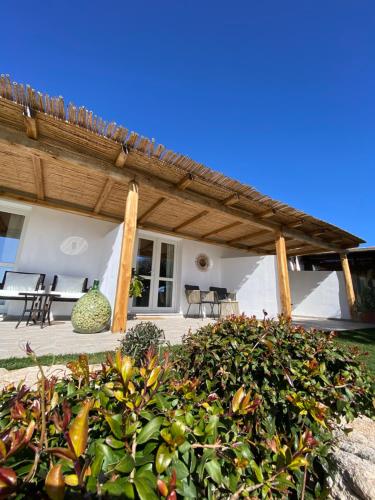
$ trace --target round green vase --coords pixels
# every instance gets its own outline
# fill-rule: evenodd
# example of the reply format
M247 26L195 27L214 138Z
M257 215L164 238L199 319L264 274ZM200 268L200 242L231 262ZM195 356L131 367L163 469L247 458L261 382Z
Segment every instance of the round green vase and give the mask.
M111 306L107 298L99 291L99 281L95 280L92 288L75 303L72 312L71 320L75 332L80 333L98 333L109 327L111 316Z

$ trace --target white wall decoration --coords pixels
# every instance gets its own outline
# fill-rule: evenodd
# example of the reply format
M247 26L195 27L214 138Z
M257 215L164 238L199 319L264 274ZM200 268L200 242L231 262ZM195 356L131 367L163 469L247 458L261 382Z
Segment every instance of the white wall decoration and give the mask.
M71 236L64 239L60 246L60 249L63 254L72 256L77 255L82 255L87 251L88 247L88 243L86 239L79 236Z

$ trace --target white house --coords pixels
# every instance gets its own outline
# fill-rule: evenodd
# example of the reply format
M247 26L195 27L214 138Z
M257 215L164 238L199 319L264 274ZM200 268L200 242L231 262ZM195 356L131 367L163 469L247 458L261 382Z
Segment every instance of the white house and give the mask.
M32 88L12 83L7 77L0 77L0 282L5 269L46 274L45 285L49 287L55 274L87 277L90 285L96 278L114 307L113 329L120 332L125 328L127 312L144 315L186 314L185 285L195 285L206 291L210 286L223 287L236 292L241 312L262 316L264 308L272 317L279 313L325 317L349 318L354 296L345 251L364 242L345 231L272 199L247 186L225 176L113 123L107 124L83 108L65 107L62 99L36 93ZM290 270L287 257L324 251L340 252L344 271L315 273ZM132 267L143 277L145 289L141 298L127 300ZM54 304L54 314L70 314L71 304ZM20 306L14 302L5 302L1 306L9 315Z

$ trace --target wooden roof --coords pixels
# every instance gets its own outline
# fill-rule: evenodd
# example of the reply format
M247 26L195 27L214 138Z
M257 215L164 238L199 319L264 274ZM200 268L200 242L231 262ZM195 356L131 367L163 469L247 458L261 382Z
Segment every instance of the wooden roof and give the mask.
M128 181L134 179L139 183L140 200L138 227L242 249L251 253L274 254L274 233L282 231L286 238L288 255L309 254L325 250L338 251L359 245L363 240L341 229L264 195L252 188L211 169L183 155L167 150L164 146L114 123L105 122L87 109L70 104L66 107L62 97L53 97L36 91L29 86L11 82L8 76L1 75L0 83L0 196L15 199L118 222L123 220Z

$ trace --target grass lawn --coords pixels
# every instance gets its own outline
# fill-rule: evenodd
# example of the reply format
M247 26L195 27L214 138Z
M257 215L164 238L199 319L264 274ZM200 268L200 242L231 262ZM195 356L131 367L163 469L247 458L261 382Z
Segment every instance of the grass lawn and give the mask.
M11 370L23 368L33 366L34 362L29 357L25 357L21 358L14 357L12 358L4 359L0 359L0 368L6 368L7 370ZM60 364L65 364L72 360L76 360L79 354L67 354L65 355L46 355L38 357L39 360L42 365L45 366ZM90 364L95 364L100 363L105 361L108 352L100 352L96 353L88 354Z
M374 374L375 372L375 327L370 329L356 330L350 331L338 332L337 341L340 343L348 345L354 345L358 347L365 352L368 352L368 356L364 356L363 359L367 364Z

